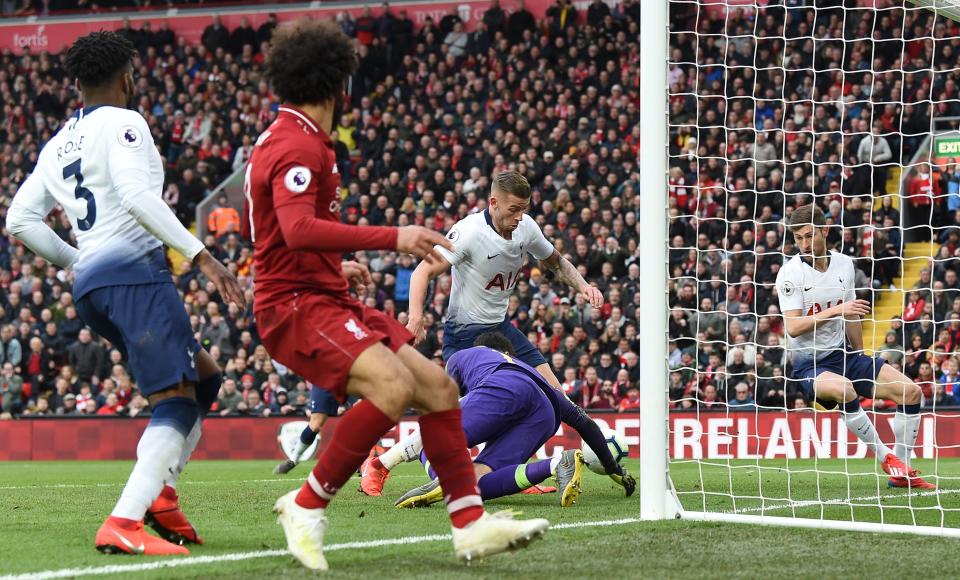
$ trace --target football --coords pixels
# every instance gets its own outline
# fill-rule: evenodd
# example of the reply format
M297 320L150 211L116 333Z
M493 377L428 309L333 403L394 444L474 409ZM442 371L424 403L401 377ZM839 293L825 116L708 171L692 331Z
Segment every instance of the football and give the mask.
M621 434L615 431L601 427L607 445L615 461L619 464L628 456L629 449L625 440ZM598 474L606 475L605 469L594 451L584 442L582 445L582 452L586 466L592 471Z

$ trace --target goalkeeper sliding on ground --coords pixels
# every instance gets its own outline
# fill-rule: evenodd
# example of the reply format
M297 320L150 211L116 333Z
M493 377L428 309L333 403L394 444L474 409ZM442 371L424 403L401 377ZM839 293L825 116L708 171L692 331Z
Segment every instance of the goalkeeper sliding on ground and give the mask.
M852 259L844 254L826 250L827 229L823 212L814 203L794 209L790 224L799 253L788 260L777 276L776 286L787 335L787 345L793 364L791 379L797 381L810 400L814 400L826 409L841 408L847 429L857 435L880 460L882 469L889 475L888 486L893 487L935 489L934 485L919 477L919 472L909 468L911 455L919 431L921 395L920 387L881 358L864 355L861 317L869 312L869 302L856 298L854 287L855 270ZM891 400L898 406L893 424L895 443L893 451L881 441L873 424L861 407L858 396Z
M573 428L596 453L609 476L622 487L628 497L636 488L636 481L612 456L599 426L560 392L552 387L534 368L513 357L512 344L502 333L483 333L475 342L476 347L456 352L448 361L447 370L465 394L461 401L463 427L469 446L487 444L475 461L479 490L485 500L523 492L554 476L557 480L561 506L568 507L575 502L580 492L580 476L583 460L580 450L566 450L549 459L528 463L528 459L556 432L561 422ZM408 492L397 503L398 507L420 507L442 500L443 495L433 473L422 454L419 434L414 434L401 441L382 456L366 461L362 468L361 492L379 497L390 470L399 463L420 458L425 464L432 481Z

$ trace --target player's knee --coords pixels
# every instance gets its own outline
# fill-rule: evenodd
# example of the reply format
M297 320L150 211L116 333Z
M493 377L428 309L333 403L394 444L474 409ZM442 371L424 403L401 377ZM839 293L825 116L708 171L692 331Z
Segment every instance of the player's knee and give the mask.
M326 413L317 412L310 415L309 422L310 427L314 432L318 432L324 424L327 417Z
M377 394L376 399L369 397L382 411L388 414L402 414L407 408L411 406L415 390L415 382L412 373L400 364L390 370L390 376L384 377L382 382L376 390Z
M443 373L438 373L437 379L429 384L429 397L421 397L422 401L423 410L427 412L432 412L443 411L456 408L459 397L459 389L456 383L447 375Z
M815 384L815 392L816 398L841 402L841 403L851 401L857 396L855 391L851 382L843 378L833 378L829 379L820 379Z
M843 380L838 386L843 402L849 402L854 400L858 398L858 395L852 383L848 380Z
M903 396L904 404L911 405L920 404L922 397L922 391L919 385L912 383L904 383L904 387L905 387Z
M446 406L452 407L456 405L459 399L459 388L455 381L448 376L444 375L442 383L440 384L438 393Z
M448 402L454 404L458 402L460 398L460 390L458 385L451 377L444 375L445 382L443 383L444 393L448 398Z

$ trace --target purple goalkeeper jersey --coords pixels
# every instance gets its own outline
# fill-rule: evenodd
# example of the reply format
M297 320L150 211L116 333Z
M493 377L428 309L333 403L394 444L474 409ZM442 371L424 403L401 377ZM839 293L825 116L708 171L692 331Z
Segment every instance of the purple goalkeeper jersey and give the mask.
M519 396L523 396L530 389L538 389L544 393L551 404L558 419L561 417L561 404L558 398L565 398L563 394L551 387L537 370L517 359L489 348L480 346L458 351L447 361L446 371L455 380L460 388L462 396L479 387L494 387L512 391Z
M486 447L476 461L495 469L505 465L523 462L553 434L561 422L573 427L601 460L607 473L621 473L621 469L613 457L605 441L605 436L596 423L562 393L553 387L531 366L510 356L486 347L473 347L456 352L448 359L446 371L457 383L463 395L467 395L462 401L464 431L471 446L488 441L490 435L517 426L517 412L527 413L520 427L510 432L510 436Z

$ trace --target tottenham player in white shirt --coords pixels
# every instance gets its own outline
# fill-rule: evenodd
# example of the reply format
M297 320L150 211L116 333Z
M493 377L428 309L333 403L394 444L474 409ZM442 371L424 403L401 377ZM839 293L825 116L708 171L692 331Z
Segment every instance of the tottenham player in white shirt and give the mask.
M243 294L236 280L177 219L161 198L164 174L161 159L143 116L126 108L134 95L133 44L116 33L99 31L78 39L65 55L67 73L75 77L85 104L42 149L36 168L19 189L7 214L7 228L33 251L56 265L74 270L73 291L82 320L124 353L153 412L137 448L137 462L114 510L95 535L95 545L100 551L153 555L187 554L189 550L178 544L203 542L180 510L174 485L199 439L202 416L216 398L220 383L220 370L213 358L198 345L166 264L163 242L192 260L216 286L224 300L243 305ZM76 235L78 249L65 244L45 223L46 215L58 204L66 211ZM144 531L144 519L166 539L154 537Z
M553 385L559 389L560 383L541 354L507 318L509 298L520 276L528 253L538 260L560 280L579 293L596 309L603 305L603 294L585 281L575 266L561 256L544 236L536 222L526 214L530 203L531 189L526 179L516 171L503 171L494 177L487 210L469 216L454 225L447 236L455 248L454 253L438 247L438 252L445 258L435 263L422 262L414 272L410 284L410 299L408 328L420 341L424 338L423 307L429 281L452 269L452 286L448 311L444 325L443 356L445 361L456 352L471 347L478 336L488 332L501 332L509 338L519 359L538 370Z
M454 353L474 346L474 342L481 334L498 331L509 339L518 358L541 373L553 387L560 389L560 383L543 356L509 320L507 314L509 299L520 276L528 253L540 261L543 268L552 271L555 277L583 296L596 309L603 305L603 296L599 289L586 282L574 265L560 255L527 212L530 204L531 188L525 177L516 171L502 171L494 177L487 209L464 218L452 227L446 238L454 244L454 253L438 246L436 251L444 258L430 263L423 260L414 272L410 284L409 319L407 327L420 343L425 337L423 322L423 306L430 280L452 269L452 287L449 299L449 308L444 324L443 359L448 360ZM381 457L366 461L362 467L361 490L369 495L380 495L390 469L401 462L419 458L420 440L415 434L401 441Z
M800 254L791 257L777 275L776 286L787 335L787 345L792 361L792 379L798 382L809 398L827 409L840 407L848 430L856 434L878 458L884 471L889 475L889 487L936 488L918 476L919 472L909 468L910 458L919 430L921 394L919 386L880 358L864 355L861 317L869 312L869 302L856 298L854 286L855 268L851 257L826 249L827 228L822 210L814 204L797 207L791 217L791 228ZM860 406L859 396L892 400L898 405L893 425L896 443L892 452L880 439L873 424Z

